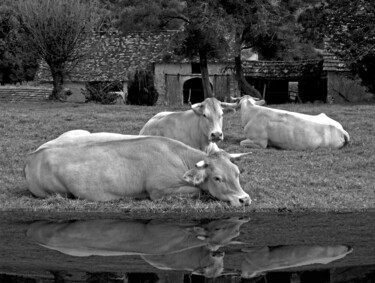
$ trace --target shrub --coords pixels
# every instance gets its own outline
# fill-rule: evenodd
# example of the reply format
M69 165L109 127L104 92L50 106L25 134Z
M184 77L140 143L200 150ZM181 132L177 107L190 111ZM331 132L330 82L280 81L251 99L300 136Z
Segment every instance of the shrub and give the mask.
M158 97L158 93L154 85L154 79L152 73L148 71L141 70L137 70L132 78L129 79L127 102L128 104L141 105L147 105L151 106L156 104Z
M85 97L85 102L93 102L103 104L112 104L116 103L117 98L118 94L112 92L121 91L122 89L122 83L119 81L114 81L112 82L90 82L86 83L85 87L86 88L81 90L82 93Z

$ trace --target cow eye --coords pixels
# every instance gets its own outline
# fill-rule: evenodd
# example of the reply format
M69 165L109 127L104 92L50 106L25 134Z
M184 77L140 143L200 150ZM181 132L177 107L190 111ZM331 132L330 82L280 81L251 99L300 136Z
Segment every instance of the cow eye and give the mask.
M207 115L205 114L203 114L203 117L207 118Z
M222 178L218 176L217 176L213 178L215 179L214 180L217 182L222 182Z

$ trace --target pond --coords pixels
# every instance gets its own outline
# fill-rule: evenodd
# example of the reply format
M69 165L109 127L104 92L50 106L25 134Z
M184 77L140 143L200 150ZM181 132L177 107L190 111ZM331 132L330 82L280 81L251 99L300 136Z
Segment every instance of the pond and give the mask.
M189 282L260 282L264 283L281 282L330 282L375 282L375 213L358 213L268 214L258 213L199 219L140 217L136 219L116 214L81 214L77 213L51 214L9 213L1 213L0 226L0 282L163 282L168 283Z

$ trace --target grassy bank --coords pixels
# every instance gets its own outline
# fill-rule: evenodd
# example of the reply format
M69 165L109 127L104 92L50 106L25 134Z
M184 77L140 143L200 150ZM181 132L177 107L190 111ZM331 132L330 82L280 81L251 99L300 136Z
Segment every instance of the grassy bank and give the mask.
M94 211L136 213L216 213L266 211L344 211L375 210L375 105L281 105L272 107L312 114L324 113L340 122L351 136L351 145L340 150L292 151L251 149L253 153L236 162L242 171L241 178L242 187L248 192L253 200L253 204L246 208L233 208L222 202L204 199L188 199L177 196L153 202L127 199L105 203L92 202L81 200L69 200L59 197L54 197L44 200L34 198L27 189L23 174L23 165L27 154L43 143L55 138L66 131L74 129L85 129L92 132L104 131L131 134L137 134L147 120L160 111L186 109L186 107L177 108L128 106L118 105L107 106L91 104L50 103L32 104L22 104L2 103L0 107L0 206L0 210L24 209L35 211ZM229 152L246 152L250 150L239 146L239 142L244 139L238 112L224 117L224 130L225 140L219 146Z

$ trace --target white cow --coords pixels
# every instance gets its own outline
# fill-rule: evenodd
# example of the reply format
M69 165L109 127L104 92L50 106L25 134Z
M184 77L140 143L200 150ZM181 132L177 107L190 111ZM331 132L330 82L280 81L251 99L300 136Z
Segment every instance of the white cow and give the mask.
M233 206L249 205L251 200L248 194L242 190L239 180L239 168L229 160L240 157L247 154L229 154L213 145L207 154L170 138L149 136L133 136L108 133L98 133L92 134L82 130L75 130L66 133L54 140L44 144L27 157L24 171L28 188L35 196L43 198L56 194L96 201L107 201L127 197L143 198L147 197L153 200L165 196L176 194L198 195L202 191L206 191L218 199L230 202Z
M163 136L178 140L192 147L205 151L210 143L223 140L224 136L222 130L223 118L223 114L230 112L234 112L235 106L231 103L227 103L221 102L215 98L208 98L201 103L197 103L191 106L191 109L183 112L162 112L157 114L148 121L141 130L139 134L142 135L146 135Z
M350 139L349 135L343 128L341 124L322 113L318 115L310 115L264 107L264 100L257 100L247 95L240 98L231 98L236 101L241 109L241 121L247 139L240 142L241 146L264 148L270 146L283 149L296 150L311 150L322 147L331 148L340 148L349 143Z

